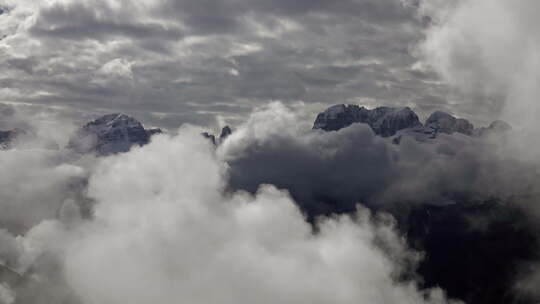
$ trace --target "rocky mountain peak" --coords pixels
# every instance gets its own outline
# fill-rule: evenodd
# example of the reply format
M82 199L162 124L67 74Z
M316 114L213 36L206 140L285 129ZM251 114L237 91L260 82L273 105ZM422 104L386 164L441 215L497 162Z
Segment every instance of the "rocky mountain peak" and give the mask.
M208 139L215 145L217 145L223 142L228 136L232 134L232 130L228 125L224 127L223 127L219 136L218 138L216 135L215 135L208 132L204 132L203 131L202 136Z
M355 105L347 105L342 104L332 106L327 109L318 115L314 124L313 129L321 129L327 131L335 131L349 126L354 123L365 123L369 125L376 134L386 137L394 135L399 130L412 127L421 126L418 116L408 107L399 108L389 107L379 107L371 110Z
M80 153L96 152L99 155L107 155L122 152L127 152L131 147L136 145L141 146L148 143L151 135L162 132L158 129L146 130L141 123L132 117L124 114L115 113L105 115L94 120L81 127L72 137L68 143L68 147Z
M428 142L435 139L439 133L451 134L458 133L473 137L504 133L512 128L505 122L499 120L493 122L488 128L484 128L475 129L473 124L467 120L462 118L457 118L450 114L442 111L437 111L431 114L423 125L420 121L415 112L408 107L378 107L371 110L355 105L338 104L330 107L318 114L314 124L313 129L320 129L326 131L336 131L349 126L355 123L364 123L370 126L374 133L380 136L387 137L391 137L394 143L399 144L403 137L410 137L421 142Z
M219 137L220 141L222 141L230 135L232 134L232 130L228 125L224 127L223 127L221 131L221 133Z
M437 111L432 113L426 121L425 126L433 129L438 132L449 134L456 132L461 133L467 135L473 135L474 125L465 119L455 117L445 112Z

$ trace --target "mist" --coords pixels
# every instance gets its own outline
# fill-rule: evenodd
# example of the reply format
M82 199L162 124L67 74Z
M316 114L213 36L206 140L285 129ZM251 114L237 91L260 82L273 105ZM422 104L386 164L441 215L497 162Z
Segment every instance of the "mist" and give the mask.
M506 156L529 163L531 167L536 167L540 148L537 141L539 126L537 117L540 113L539 92L539 59L540 41L537 32L539 20L535 14L540 8L538 1L521 1L517 2L497 1L455 1L450 3L442 1L426 1L420 1L419 16L428 17L431 23L426 32L426 38L418 47L418 52L429 66L437 71L445 81L470 98L471 102L487 101L486 106L496 104L501 117L511 122L519 131L508 144L513 148L506 151ZM538 223L538 179L528 179L532 181L530 195L523 194L513 199ZM538 265L527 265L536 273L524 278L517 283L517 289L538 295L537 289L531 286L538 286Z
M426 0L420 2L419 14L423 17L428 17L432 24L427 28L425 40L418 45L418 50L427 64L438 72L444 80L466 94L468 100L473 103L484 103L485 107L498 107L500 116L525 132L535 132L538 128L537 117L540 112L538 100L539 62L538 53L540 42L537 32L538 19L535 13L539 8L538 1L522 1L515 3L504 1L434 1Z

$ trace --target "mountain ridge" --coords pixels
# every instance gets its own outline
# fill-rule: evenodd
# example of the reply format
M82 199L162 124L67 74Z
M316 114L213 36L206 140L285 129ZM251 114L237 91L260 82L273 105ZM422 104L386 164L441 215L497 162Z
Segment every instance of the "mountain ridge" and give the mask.
M362 106L354 105L338 104L329 107L325 110L317 115L316 119L313 125L313 130L333 131L337 131L356 123L363 123L369 125L375 134L384 137L391 137L394 143L399 144L403 137L411 137L418 141L423 142L429 141L435 139L440 133L449 134L459 133L472 137L479 137L495 133L503 133L511 129L511 126L506 122L499 120L494 121L487 127L475 129L473 124L466 119L462 118L458 118L448 113L441 111L435 111L426 119L425 123L421 123L416 113L408 107L377 107L371 110Z

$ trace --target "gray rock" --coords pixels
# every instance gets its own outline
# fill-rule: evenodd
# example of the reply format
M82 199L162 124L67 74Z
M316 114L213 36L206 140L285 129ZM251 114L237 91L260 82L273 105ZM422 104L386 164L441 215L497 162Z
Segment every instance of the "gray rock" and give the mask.
M379 107L371 110L355 105L349 105L339 104L331 107L318 115L313 127L313 129L321 129L327 131L336 131L349 126L354 123L364 123L369 125L376 134L385 137L394 136L397 131L408 128L421 127L422 125L419 120L417 115L408 107L401 108L383 107Z
M160 129L158 128L155 128L151 129L147 129L146 131L149 136L151 136L157 134L161 134L164 132Z
M436 111L430 115L425 124L427 128L428 127L433 129L438 132L449 134L456 132L471 136L473 133L474 127L472 123L465 119L457 118L445 112L440 111Z
M232 131L230 127L229 126L225 126L224 128L223 126L221 133L219 137L220 142L223 142L228 136L232 134Z
M211 134L207 132L205 132L201 133L202 136L208 139L212 142L212 144L216 145L217 144L216 140L215 135Z
M228 136L232 134L232 129L228 126L224 126L226 127L223 127L219 136L218 138L216 135L207 132L203 132L201 135L206 138L210 140L214 145L218 145L222 143Z
M67 147L81 153L85 153L94 152L101 156L128 151L134 146L142 146L149 143L150 137L154 134L161 133L161 130L157 129L146 130L140 122L129 116L122 114L115 113L106 115L90 122L78 130L71 138Z
M504 122L499 120L492 123L489 127L476 129L468 120L454 117L450 114L441 111L437 111L431 114L424 125L418 120L418 116L408 107L401 108L383 107L379 107L371 110L355 105L350 105L339 104L330 107L318 115L314 123L313 129L319 129L327 131L336 131L349 126L355 123L364 123L370 126L376 135L387 137L391 137L392 142L396 144L400 143L404 137L408 137L420 142L432 142L441 134L451 134L458 133L459 141L466 142L473 137L497 135L504 134L511 130L511 126Z

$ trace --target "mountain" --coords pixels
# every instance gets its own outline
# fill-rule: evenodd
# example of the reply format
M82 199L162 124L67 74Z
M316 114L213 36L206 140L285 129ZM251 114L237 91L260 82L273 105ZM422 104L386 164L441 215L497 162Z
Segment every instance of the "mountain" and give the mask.
M212 144L217 145L216 139L215 135L211 134L207 132L204 132L200 134L202 135L202 136L206 138L212 142Z
M142 146L150 142L150 137L154 134L162 133L160 129L145 129L141 123L135 119L124 114L115 113L106 115L88 123L75 132L75 134L69 139L68 148L81 153L85 153L94 152L98 155L102 156L116 153L129 151L132 146Z
M456 132L471 136L473 133L474 127L472 123L465 119L460 118L456 118L448 113L440 111L436 111L429 116L425 123L426 127L433 129L438 133L442 133L451 134Z
M420 122L416 113L407 107L378 107L372 110L354 105L339 104L330 107L318 115L314 123L313 129L320 129L326 131L336 131L349 126L355 123L364 123L370 126L374 133L383 137L391 137L394 143L399 144L403 137L410 137L421 142L427 142L436 138L440 133L449 134L457 133L472 137L476 137L485 136L491 134L499 134L507 131L511 129L510 125L500 120L493 122L489 127L485 128L475 129L473 124L467 120L462 118L457 118L448 113L440 111L436 111L430 115L424 125Z
M226 127L223 127L219 136L220 137L216 137L216 135L207 132L203 132L201 135L206 138L210 140L214 145L217 145L223 142L228 136L232 134L232 129L228 126L224 126Z
M223 142L228 136L232 134L232 131L230 127L228 126L224 126L226 127L223 127L219 137L220 142Z
M379 107L371 110L355 105L348 105L340 104L330 107L318 115L314 124L313 129L321 129L325 131L335 131L349 126L354 123L365 123L369 125L378 136L388 137L396 134L397 131L404 129L417 127L422 125L419 120L417 115L408 107L401 108L383 107Z

